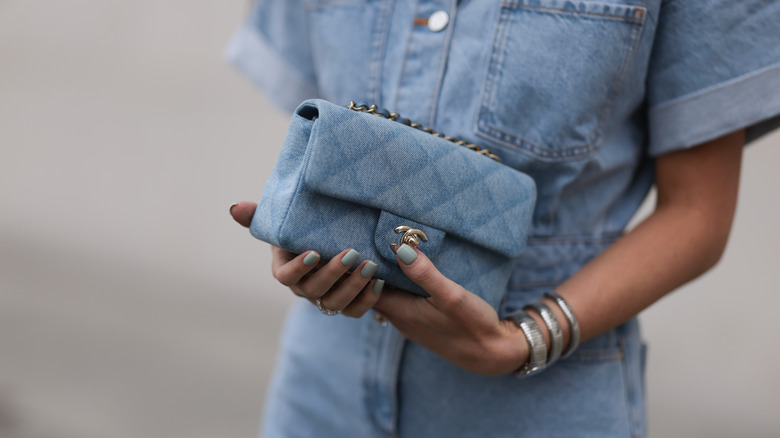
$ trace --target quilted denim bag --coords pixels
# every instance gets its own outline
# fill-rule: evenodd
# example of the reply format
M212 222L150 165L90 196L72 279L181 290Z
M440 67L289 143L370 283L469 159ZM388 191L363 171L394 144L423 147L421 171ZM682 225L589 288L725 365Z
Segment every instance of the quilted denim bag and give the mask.
M349 247L358 250L363 260L369 259L379 264L375 276L396 287L426 296L425 292L405 276L399 267L393 246L405 242L415 246L428 256L443 274L497 307L504 293L515 258L524 248L535 200L535 184L529 176L491 159L489 152L470 145L480 153L431 131L374 107L358 106L343 107L321 100L307 100L300 105L293 115L282 151L263 193L250 226L252 235L275 246L297 253L316 249L324 259L330 259Z

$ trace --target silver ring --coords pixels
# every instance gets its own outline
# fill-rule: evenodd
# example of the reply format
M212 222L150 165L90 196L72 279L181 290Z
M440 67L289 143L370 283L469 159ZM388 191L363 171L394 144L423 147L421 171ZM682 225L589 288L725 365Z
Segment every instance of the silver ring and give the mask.
M324 314L329 316L333 316L337 315L341 313L341 310L335 310L329 309L323 306L322 303L322 298L317 298L315 302L316 305L319 311Z

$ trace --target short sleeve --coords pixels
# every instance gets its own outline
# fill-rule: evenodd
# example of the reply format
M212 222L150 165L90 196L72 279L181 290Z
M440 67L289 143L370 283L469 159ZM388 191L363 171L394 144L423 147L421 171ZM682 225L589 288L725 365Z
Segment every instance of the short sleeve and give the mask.
M672 0L664 3L661 8L647 78L649 139L649 154L654 156L694 146L742 128L747 129L747 140L751 141L780 126L780 2L773 0L718 0L706 1Z
M303 0L257 0L247 20L234 36L227 50L228 59L262 89L273 104L291 112L305 99L319 97L309 38L306 9Z

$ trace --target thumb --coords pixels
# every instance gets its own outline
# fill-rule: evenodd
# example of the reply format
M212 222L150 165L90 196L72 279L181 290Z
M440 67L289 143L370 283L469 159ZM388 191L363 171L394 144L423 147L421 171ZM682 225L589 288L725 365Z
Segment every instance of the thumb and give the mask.
M230 213L234 220L240 224L245 227L249 227L252 218L254 214L257 207L257 203L252 202L243 201L235 203L230 206Z
M443 275L434 265L428 257L416 248L406 244L403 244L396 253L400 266L405 275L429 294L434 303L446 303L454 300L458 301L466 291L459 285Z

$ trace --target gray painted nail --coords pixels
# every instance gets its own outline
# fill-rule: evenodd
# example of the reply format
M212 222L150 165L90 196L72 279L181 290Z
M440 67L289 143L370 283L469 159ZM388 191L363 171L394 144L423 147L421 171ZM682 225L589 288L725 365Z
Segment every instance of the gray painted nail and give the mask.
M396 253L401 260L407 265L411 264L416 260L417 256L416 251L410 246L404 243L397 251Z
M376 272L377 268L377 264L373 262L370 261L365 264L360 273L363 278L369 278Z
M379 279L374 283L373 290L373 292L377 294L381 292L385 283L385 280Z
M316 252L312 251L307 254L303 260L303 264L306 266L311 266L315 264L319 261L320 256Z
M355 250L354 249L350 249L348 253L344 255L341 261L341 263L345 266L349 266L353 265L358 258L360 254Z

